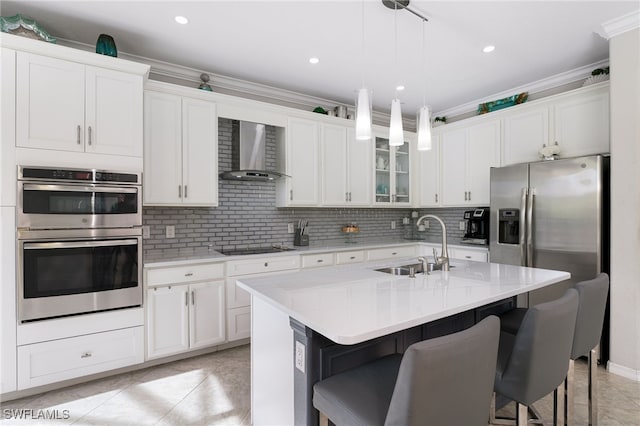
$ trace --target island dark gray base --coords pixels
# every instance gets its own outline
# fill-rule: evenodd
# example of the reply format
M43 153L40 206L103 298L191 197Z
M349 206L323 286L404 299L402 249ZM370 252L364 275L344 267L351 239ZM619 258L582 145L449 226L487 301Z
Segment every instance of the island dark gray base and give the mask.
M473 325L489 315L498 315L516 307L516 301L513 297L408 329L353 345L339 345L290 317L290 325L293 331L294 387L294 413L295 425L318 425L319 418L318 411L312 406L313 384L323 379L382 357L397 353L402 354L413 343L461 331Z

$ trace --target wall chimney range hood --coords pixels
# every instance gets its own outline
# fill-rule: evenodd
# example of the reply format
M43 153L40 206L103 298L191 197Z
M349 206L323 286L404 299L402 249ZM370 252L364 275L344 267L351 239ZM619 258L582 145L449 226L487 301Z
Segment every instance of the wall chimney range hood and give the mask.
M234 133L232 136L232 170L220 173L221 179L235 180L268 182L283 177L288 176L279 172L266 170L266 125L247 121L239 121L239 137Z

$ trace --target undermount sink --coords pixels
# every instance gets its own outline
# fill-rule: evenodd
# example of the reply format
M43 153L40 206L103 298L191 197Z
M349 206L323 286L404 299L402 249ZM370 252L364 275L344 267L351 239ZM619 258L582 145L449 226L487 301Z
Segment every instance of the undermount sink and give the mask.
M402 265L397 267L388 267L377 269L375 270L377 271L394 275L410 275L411 271L410 269L413 268L414 270L414 274L418 274L423 272L422 263L415 263L413 264ZM433 270L437 271L442 269L442 265L430 264L428 265L433 265ZM456 266L450 265L450 268L454 268Z

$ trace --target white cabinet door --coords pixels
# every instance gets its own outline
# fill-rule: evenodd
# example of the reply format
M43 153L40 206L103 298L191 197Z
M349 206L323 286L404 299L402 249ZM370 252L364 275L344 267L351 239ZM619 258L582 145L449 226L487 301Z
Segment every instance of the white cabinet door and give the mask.
M549 143L549 108L547 104L534 107L520 107L519 112L512 114L505 112L505 116L503 120L504 126L504 139L502 159L502 164L507 165L536 161L540 160L540 156L539 151L544 145Z
M349 206L355 207L358 206L371 206L372 188L371 189L372 182L372 158L373 146L371 141L360 141L355 139L355 129L349 128L347 132L348 144L348 150L347 155L349 163Z
M227 339L229 342L250 337L251 333L251 309L250 305L245 307L234 308L228 310Z
M146 91L144 95L145 106L144 111L144 189L143 194L145 204L181 204L182 152L181 140L182 126L181 97L173 95L150 91Z
M441 146L442 154L442 205L461 205L466 203L466 146L467 132L465 128L442 133L442 142Z
M194 284L189 285L191 304L189 315L190 319L189 324L190 348L195 349L201 347L208 346L224 342L226 334L225 323L226 314L225 303L225 285L224 281L217 281L213 282Z
M85 94L85 65L23 52L17 52L16 127L16 145L21 147L83 152L84 148Z
M469 129L467 147L466 159L467 203L475 205L489 205L490 199L490 168L500 166L500 121L496 120L489 122L474 126Z
M148 289L147 294L147 355L148 359L164 356L189 350L189 326L188 285Z
M602 88L581 92L558 102L554 103L553 109L554 113L554 135L553 142L557 142L561 148L560 157L569 157L605 153L609 153L609 95L608 84Z
M143 153L143 84L141 76L129 74L122 72L86 66L86 118L84 127L86 152L141 157Z
M349 141L346 127L326 124L322 124L321 137L322 167L321 171L322 177L322 205L337 206L343 206L348 205L348 173L349 159L347 155Z
M416 151L418 183L417 187L419 192L418 201L420 207L437 207L441 205L440 194L440 163L439 159L440 151L440 136L434 134L432 137L432 149L427 151Z
M287 169L286 174L290 176L287 180L288 195L286 205L293 206L314 206L318 204L318 158L319 144L318 125L316 121L290 117L288 121L286 144L286 159Z
M218 161L216 104L211 102L187 98L182 98L182 141L183 149L182 174L183 190L182 188L183 204L208 205L218 205Z

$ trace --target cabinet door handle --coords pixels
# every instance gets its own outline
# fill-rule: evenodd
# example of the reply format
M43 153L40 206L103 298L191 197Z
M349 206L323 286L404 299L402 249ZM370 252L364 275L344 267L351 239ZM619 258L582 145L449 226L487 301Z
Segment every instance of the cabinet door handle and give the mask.
M81 127L79 124L77 127L77 144L80 145L81 143Z
M467 201L468 200L467 195L467 191L465 191L464 194L464 200Z
M352 200L352 194L353 193L349 192L349 200L347 201L351 202Z
M349 199L348 192L345 192L345 201L347 201L348 203Z
M178 187L178 194L179 198L182 198L182 187L180 184Z
M293 198L293 190L290 190L290 199L292 202Z
M91 145L92 143L92 129L90 125L88 128L88 144Z
M194 293L196 292L192 291L191 292L191 301L192 305L195 305L195 298Z
M435 201L437 204L438 200L438 194L435 194Z
M185 294L185 306L188 306L188 302L189 296L188 292L186 293Z
M469 193L468 200L471 201L471 191L469 191L468 195Z
M264 267L268 267L268 262L265 262L264 265Z
M81 356L81 358L88 358L92 357L92 353L90 352L84 352Z
M187 198L188 197L187 193L188 195L187 185L184 185L184 198Z

